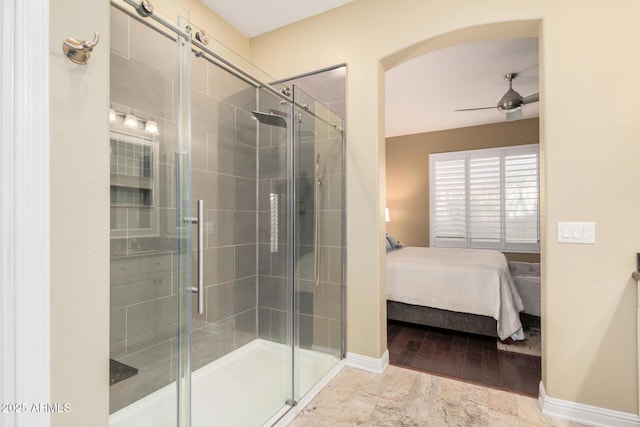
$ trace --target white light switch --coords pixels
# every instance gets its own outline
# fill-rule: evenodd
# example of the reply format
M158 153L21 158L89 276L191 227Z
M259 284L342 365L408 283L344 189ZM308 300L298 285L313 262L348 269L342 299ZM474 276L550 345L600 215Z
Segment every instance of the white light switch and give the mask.
M558 242L565 243L588 244L595 244L595 223L591 222L558 222L557 237Z

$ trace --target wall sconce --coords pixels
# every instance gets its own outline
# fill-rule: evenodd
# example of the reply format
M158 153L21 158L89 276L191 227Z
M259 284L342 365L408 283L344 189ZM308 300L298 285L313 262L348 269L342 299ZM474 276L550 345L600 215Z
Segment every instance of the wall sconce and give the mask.
M385 219L388 224L390 222L389 209L387 208L385 208Z
M137 128L138 126L138 121L137 117L133 114L131 113L127 113L124 119L124 126L131 128Z
M126 114L118 112L111 107L109 110L109 119L110 123L117 123L118 119L118 115L124 117L123 122L123 126L133 129L140 129L140 124L143 128L145 133L153 135L159 135L158 125L155 121L150 119L145 121L145 120L137 118L134 114L130 112Z
M148 120L145 125L145 127L144 131L153 135L157 135L159 134L158 127L156 122L152 120Z

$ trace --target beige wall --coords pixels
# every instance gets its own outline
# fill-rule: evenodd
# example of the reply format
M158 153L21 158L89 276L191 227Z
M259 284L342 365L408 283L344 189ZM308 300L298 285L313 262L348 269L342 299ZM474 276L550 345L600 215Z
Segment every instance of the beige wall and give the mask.
M635 316L636 285L630 278L640 244L640 200L637 195L640 122L633 94L640 93L640 55L634 54L634 40L640 39L640 4L636 0L507 2L499 0L442 2L433 0L359 1L251 40L252 60L280 78L339 63L348 63L347 104L348 302L348 350L378 358L386 346L384 335L384 253L382 249L385 170L383 71L417 54L453 43L493 37L540 36L541 143L544 195L542 202L543 302L543 382L550 397L632 413L638 413L637 331ZM556 244L555 228L558 221L595 221L597 233L595 245ZM513 24L491 24L518 21Z
M198 0L154 0L153 3L155 11L168 18L176 21L176 16L188 14L190 24L194 28L193 32L194 36L196 29L202 29L212 36L211 43L207 47L231 60L238 60L250 57L250 48L249 39L244 36L241 32L233 27L205 6Z
M50 5L50 87L51 239L51 401L69 403L72 411L52 415L52 426L75 426L104 425L108 415L109 315L109 162L106 138L108 126L109 2L90 2L75 0L53 0ZM75 65L63 55L61 45L64 38L91 39L96 31L102 36L87 65Z
M429 247L429 155L433 153L449 152L527 144L535 144L539 142L539 119L530 119L507 123L501 123L386 138L386 207L390 210L391 222L386 224L386 231L401 241L403 245ZM536 254L506 254L510 260L533 262L539 262L540 256Z

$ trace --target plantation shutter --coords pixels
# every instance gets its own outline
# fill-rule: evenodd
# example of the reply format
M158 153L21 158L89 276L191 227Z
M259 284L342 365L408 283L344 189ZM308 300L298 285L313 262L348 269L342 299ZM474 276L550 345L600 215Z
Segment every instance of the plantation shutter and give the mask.
M454 247L487 248L520 252L539 252L539 169L538 148L536 144L510 147L435 154L430 155L430 229L432 246Z
M521 245L539 244L539 202L538 155L536 151L524 154L505 156L505 219L507 247L517 248Z
M448 160L444 159L435 163L432 168L433 184L432 210L435 222L435 227L432 234L441 246L466 246L466 193L465 160L461 159Z
M469 159L469 187L470 195L469 218L470 231L469 235L471 247L499 247L502 235L501 228L501 222L502 214L501 210L502 198L501 167L500 156L473 158Z

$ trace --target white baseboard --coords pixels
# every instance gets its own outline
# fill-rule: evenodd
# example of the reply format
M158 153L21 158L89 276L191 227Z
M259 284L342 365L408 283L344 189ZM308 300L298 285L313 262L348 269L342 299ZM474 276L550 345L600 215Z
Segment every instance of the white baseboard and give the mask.
M353 353L347 352L346 357L346 365L352 367L369 372L381 374L385 371L389 364L389 353L386 349L382 356L378 359Z
M569 401L559 399L547 396L544 388L544 384L540 381L540 392L539 399L543 414L546 415L584 424L599 427L640 427L640 417L635 414L607 409Z

